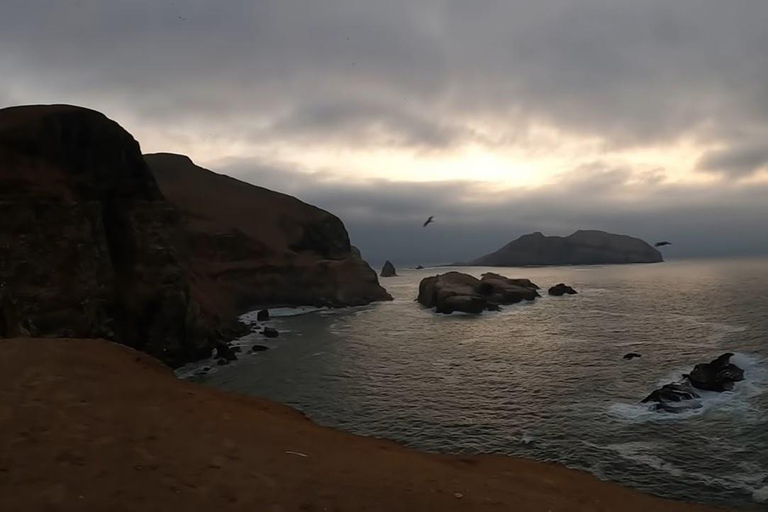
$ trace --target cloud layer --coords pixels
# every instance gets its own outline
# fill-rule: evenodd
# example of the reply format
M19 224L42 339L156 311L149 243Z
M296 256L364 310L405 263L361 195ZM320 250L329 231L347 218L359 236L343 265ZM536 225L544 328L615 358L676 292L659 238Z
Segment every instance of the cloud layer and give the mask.
M763 0L597 0L481 1L445 0L229 0L223 3L198 0L44 0L4 0L0 6L0 105L61 102L80 104L104 111L134 133L148 150L187 152L199 162L328 207L344 219L357 243L376 260L386 258L431 262L469 258L496 248L515 236L534 229L562 233L579 228L601 228L648 237L681 240L673 249L683 255L768 253L768 234L762 226L768 159L768 33L768 4ZM440 175L440 166L467 148L500 162L492 174L472 165ZM424 216L437 215L439 222L426 231L414 228Z

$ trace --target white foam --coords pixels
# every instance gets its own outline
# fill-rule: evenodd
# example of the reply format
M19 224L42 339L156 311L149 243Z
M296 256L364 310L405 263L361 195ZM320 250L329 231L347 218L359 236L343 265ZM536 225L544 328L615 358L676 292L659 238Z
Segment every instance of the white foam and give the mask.
M605 446L606 449L616 452L622 457L635 463L641 464L677 477L685 477L686 479L698 481L710 486L745 492L751 495L756 502L768 501L768 485L764 485L767 474L763 468L755 467L748 473L729 474L716 477L684 470L656 455L664 452L664 444L651 442L629 442Z
M768 502L768 484L758 489L755 489L752 494L753 500L760 503Z
M272 318L291 317L314 313L320 311L332 311L331 308L325 308L309 306L299 306L301 307L283 308L279 308L269 309L270 317ZM241 315L240 320L249 324L253 324L258 323L257 318L258 310L255 310Z

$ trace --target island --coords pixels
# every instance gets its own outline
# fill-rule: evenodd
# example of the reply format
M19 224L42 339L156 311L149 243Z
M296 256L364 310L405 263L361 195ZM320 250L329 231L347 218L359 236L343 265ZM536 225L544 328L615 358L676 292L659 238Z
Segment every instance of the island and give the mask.
M531 233L520 237L494 252L465 263L457 263L458 266L491 266L496 267L618 264L645 263L657 263L663 261L662 253L643 240L625 235L615 234L597 230L579 230L568 236L546 236L540 232Z

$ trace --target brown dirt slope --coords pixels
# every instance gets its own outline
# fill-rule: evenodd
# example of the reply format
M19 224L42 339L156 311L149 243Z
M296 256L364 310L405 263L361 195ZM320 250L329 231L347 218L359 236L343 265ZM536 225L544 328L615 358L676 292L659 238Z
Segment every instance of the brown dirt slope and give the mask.
M258 306L294 305L339 306L360 305L391 298L379 284L375 272L362 260L358 251L351 246L348 234L340 219L328 212L305 203L293 197L256 186L196 166L188 157L174 154L144 155L165 197L181 211L186 229L183 252L189 255L191 272L194 277L195 296L208 308L225 316L239 313Z
M317 426L289 408L258 399L236 396L175 379L171 372L146 355L117 344L95 340L0 339L0 510L7 511L240 511L429 511L488 510L541 511L702 512L714 509L649 496L555 465L501 457L458 458L420 453L389 442L355 436Z

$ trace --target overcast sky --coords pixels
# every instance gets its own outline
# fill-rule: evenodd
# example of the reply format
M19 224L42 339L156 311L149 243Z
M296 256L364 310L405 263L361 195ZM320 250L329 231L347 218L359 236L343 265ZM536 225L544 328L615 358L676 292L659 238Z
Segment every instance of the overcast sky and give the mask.
M530 230L563 235L580 228L602 229L675 243L667 252L671 257L768 254L768 2L764 0L375 0L1 0L0 13L0 106L33 103L72 103L103 111L134 134L146 152L168 151L187 154L202 166L297 196L340 215L366 257L376 263L388 258L402 264L446 262L477 257ZM425 230L420 224L431 214L438 221Z

